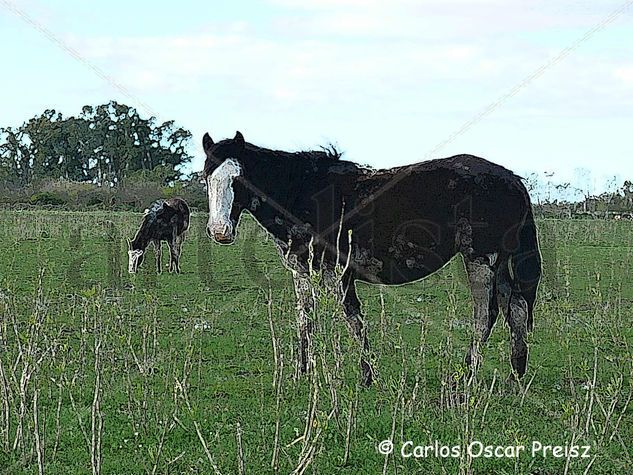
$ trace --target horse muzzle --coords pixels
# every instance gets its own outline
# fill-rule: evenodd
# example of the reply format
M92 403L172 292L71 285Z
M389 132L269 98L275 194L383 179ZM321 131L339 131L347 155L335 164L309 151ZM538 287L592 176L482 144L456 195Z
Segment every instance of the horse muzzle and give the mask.
M223 225L207 225L207 236L217 242L221 244L229 244L234 241L234 237L231 225Z

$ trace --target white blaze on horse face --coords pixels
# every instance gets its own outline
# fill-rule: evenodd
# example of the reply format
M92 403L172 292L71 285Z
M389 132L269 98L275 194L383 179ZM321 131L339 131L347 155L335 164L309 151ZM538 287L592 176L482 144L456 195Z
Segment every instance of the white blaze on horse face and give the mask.
M143 254L143 250L129 250L128 253L129 257L128 268L129 273L135 273L137 270L138 266L138 262L140 258Z
M241 168L238 162L233 159L226 159L207 179L207 183L209 203L209 219L207 227L209 235L215 239L220 241L233 239L233 228L230 217L234 199L233 182L235 178L241 174Z

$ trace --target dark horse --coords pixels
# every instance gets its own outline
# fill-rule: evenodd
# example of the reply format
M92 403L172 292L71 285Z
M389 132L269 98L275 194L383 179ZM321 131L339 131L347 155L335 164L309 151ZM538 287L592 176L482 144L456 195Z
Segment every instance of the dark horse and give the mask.
M169 272L181 273L179 263L182 243L189 225L190 211L186 202L178 197L166 200L159 200L151 204L149 208L145 210L141 224L133 240L128 240L129 268L129 273L136 273L144 258L144 252L150 242L154 244L157 272L161 274L161 241L167 241L170 252Z
M520 377L526 372L528 351L526 336L532 325L537 288L541 272L541 260L529 195L520 178L507 169L475 156L461 155L385 170L371 170L343 160L337 154L324 151L292 153L265 149L246 142L239 131L234 138L215 143L207 133L202 140L206 156L204 171L208 187L210 213L207 229L209 236L221 243L232 243L240 215L245 209L272 235L287 266L293 273L298 301L301 368L306 371L306 351L312 327L309 315L311 304L309 278L310 253L314 256L313 263L326 272L342 262L344 270L340 287L344 313L351 332L363 344L364 354L361 365L364 382L370 385L374 372L366 358L369 347L354 282L358 280L382 284L401 284L418 280L442 268L457 252L463 256L474 303L474 337L466 358L473 372L481 362L480 347L488 338L501 306L509 325L511 336L511 363L515 376Z

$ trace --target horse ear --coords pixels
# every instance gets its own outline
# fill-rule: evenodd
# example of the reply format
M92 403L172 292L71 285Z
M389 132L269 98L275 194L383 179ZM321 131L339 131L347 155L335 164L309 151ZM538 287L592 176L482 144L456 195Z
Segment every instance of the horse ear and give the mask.
M243 149L245 146L245 141L244 136L240 133L242 132L237 131L233 141L240 149Z
M214 144L213 140L212 139L208 133L205 133L203 137L203 148L206 154L207 153L211 150L210 149Z

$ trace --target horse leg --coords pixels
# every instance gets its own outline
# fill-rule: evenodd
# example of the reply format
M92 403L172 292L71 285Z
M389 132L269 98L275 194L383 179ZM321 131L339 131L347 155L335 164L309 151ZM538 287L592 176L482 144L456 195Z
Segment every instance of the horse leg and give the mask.
M172 246L169 248L172 265L168 266L170 267L169 271L171 272L173 270L176 274L180 274L180 254L182 242L179 236L174 237Z
M525 374L527 366L528 350L528 346L526 341L527 333L527 324L528 314L526 301L519 291L510 275L507 263L503 263L500 267L498 273L498 296L505 317L510 329L511 341L511 362L513 373L517 378L521 378Z
M362 381L365 386L370 386L374 379L374 372L370 364L367 360L369 353L369 345L366 330L363 323L362 317L361 304L358 298L353 278L343 279L343 283L347 283L342 288L342 299L344 315L350 332L362 345L362 350L360 362Z
M176 247L176 245L175 240L170 239L168 242L169 251L170 251L169 271L170 273L174 272L177 268Z
M181 236L177 236L175 239L175 269L176 273L180 274L181 273L180 266L180 259L182 247L183 238Z
M482 360L481 348L489 337L498 313L498 304L496 296L496 282L492 256L485 256L466 260L466 266L473 302L474 317L473 330L473 337L466 358L466 362L470 370L471 378L475 376L477 371L481 364Z
M153 242L155 251L156 263L156 269L158 274L162 273L161 264L161 241L159 240L154 240Z
M297 333L299 341L298 360L298 366L301 373L306 374L309 368L309 359L311 355L311 338L314 327L314 323L310 314L314 309L315 298L312 284L308 275L293 270L293 280L296 297L297 317Z

